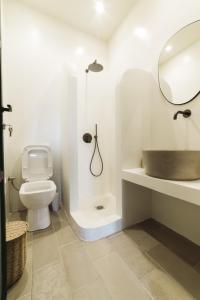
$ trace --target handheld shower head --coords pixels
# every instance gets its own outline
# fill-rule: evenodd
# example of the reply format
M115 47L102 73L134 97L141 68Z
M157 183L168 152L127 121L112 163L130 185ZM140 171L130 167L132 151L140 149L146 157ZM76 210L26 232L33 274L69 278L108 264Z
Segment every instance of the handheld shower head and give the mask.
M102 65L96 62L98 61L96 60L91 64L90 64L86 70L86 73L90 72L88 71L97 72L101 72L103 69L103 65Z

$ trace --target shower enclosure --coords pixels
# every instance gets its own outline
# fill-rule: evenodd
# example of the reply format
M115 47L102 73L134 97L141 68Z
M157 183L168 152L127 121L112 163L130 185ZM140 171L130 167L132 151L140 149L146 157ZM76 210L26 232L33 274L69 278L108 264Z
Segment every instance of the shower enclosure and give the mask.
M95 240L109 235L121 230L122 227L121 208L120 198L117 197L116 184L116 165L114 123L114 119L113 104L110 100L109 95L108 75L102 66L97 61L89 65L87 69L83 71L82 76L72 76L68 71L67 82L68 97L62 108L62 134L61 138L62 142L62 164L62 172L61 176L62 180L62 195L65 207L72 225L80 237L85 240Z

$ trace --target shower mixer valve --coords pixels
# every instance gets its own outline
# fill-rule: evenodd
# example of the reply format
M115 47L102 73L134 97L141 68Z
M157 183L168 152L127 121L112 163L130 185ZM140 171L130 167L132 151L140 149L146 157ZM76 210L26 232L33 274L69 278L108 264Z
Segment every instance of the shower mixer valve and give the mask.
M83 136L83 141L86 143L91 143L92 139L92 135L89 133L85 133Z

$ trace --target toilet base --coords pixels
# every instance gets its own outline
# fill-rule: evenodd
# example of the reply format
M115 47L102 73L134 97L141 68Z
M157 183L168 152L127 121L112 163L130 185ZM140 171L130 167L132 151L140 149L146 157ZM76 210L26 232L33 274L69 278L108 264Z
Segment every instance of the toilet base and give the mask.
M28 209L27 221L28 223L28 231L34 231L44 229L48 227L51 223L50 218L49 207L43 207L45 208L35 209Z

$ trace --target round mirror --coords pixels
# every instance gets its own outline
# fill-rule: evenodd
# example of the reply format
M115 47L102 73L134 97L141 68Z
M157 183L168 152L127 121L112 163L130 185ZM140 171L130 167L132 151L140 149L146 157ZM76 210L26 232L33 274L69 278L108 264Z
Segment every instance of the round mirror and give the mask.
M164 96L169 102L173 104L178 105L184 104L194 99L200 92L200 74L199 76L200 68L200 20L199 20L183 28L174 35L168 41L165 45L161 53L159 60L159 83L161 91Z

